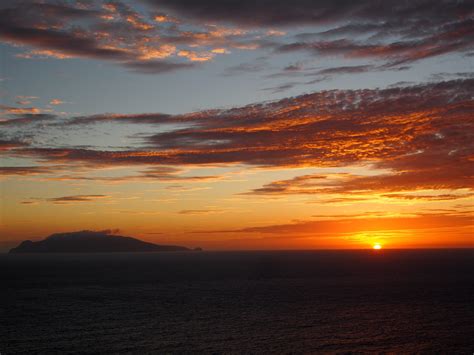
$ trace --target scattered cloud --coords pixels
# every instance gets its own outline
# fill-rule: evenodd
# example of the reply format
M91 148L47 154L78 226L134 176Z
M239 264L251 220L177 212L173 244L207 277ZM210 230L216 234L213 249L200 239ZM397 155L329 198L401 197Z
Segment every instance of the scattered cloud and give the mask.
M21 176L31 175L46 174L51 172L51 169L47 167L39 166L7 166L9 167L2 166L4 167L0 167L0 176L20 175Z
M382 59L389 66L394 66L448 53L459 52L469 53L473 48L473 20L474 8L469 1L441 2L435 4L428 0L413 2L399 2L387 1L375 4L369 0L354 2L336 2L327 0L314 2L303 0L290 2L275 1L270 4L246 0L237 3L206 1L190 3L184 0L170 2L162 0L147 0L150 4L160 9L165 9L177 16L183 17L191 21L229 23L245 28L259 29L272 28L292 28L305 27L314 28L315 32L301 32L294 35L294 41L276 45L276 52L307 51L318 55L341 56L352 58Z
M32 197L26 200L20 201L20 204L25 205L37 205L41 203L50 203L56 205L72 205L90 202L98 201L98 200L110 198L110 196L106 195L74 195L70 196L64 196L49 198L44 198Z
M269 66L268 62L266 57L259 57L253 61L241 63L237 65L226 68L223 74L225 76L231 76L244 74L260 72Z
M56 115L47 113L17 113L8 116L13 117L4 119L0 118L0 126L10 126L27 125L41 123L49 122L56 119L57 117Z
M414 2L386 2L375 5L369 0L358 2L309 1L303 0L292 2L277 1L270 4L245 0L238 3L206 1L200 2L148 0L149 7L140 7L120 1L102 3L97 1L76 4L68 3L59 4L52 1L6 2L0 6L0 37L8 43L26 48L18 56L25 59L51 57L59 59L88 58L112 62L138 73L159 74L175 70L195 68L196 64L212 60L217 55L228 55L234 50L253 50L260 49L280 53L303 51L320 56L339 56L358 59L380 60L389 68L448 53L471 53L473 49L473 7L469 1L432 3L428 0ZM243 63L227 70L225 76L260 70L262 64ZM301 28L310 28L311 32L301 32Z
M291 83L286 83L272 87L264 88L261 90L266 91L271 91L272 94L275 94L283 92L288 90L292 88L298 84L297 82L289 82Z
M104 195L73 195L71 196L65 196L50 198L46 198L42 199L34 198L31 200L39 200L52 203L55 204L74 204L86 202L92 202L103 199L110 198L110 196Z
M5 2L0 7L0 38L13 45L26 47L26 51L19 53L18 57L26 59L51 57L56 59L85 58L107 61L121 65L137 73L157 74L196 67L192 63L211 60L214 56L231 53L229 48L248 48L256 46L255 40L245 31L228 27L204 24L195 24L192 31L178 20L165 14L153 14L143 9L138 10L131 5L118 1L104 3L94 2L77 4L65 3L60 5L52 1L39 1L27 2Z
M162 124L176 123L176 129L144 136L145 149L109 151L80 148L55 148L39 147L16 150L16 154L44 159L55 162L81 162L100 166L138 164L165 165L239 163L262 166L343 166L358 163L372 163L376 169L392 169L398 173L397 177L391 177L393 182L415 174L434 174L439 172L438 176L462 169L470 170L473 147L465 142L473 142L471 120L473 80L456 80L452 81L394 88L369 90L338 90L324 91L278 101L230 109L205 111L176 116L148 115L101 115L72 119L71 123L90 124L96 122L156 122L157 128ZM365 185L382 183L368 178L360 178L352 184ZM456 181L470 175L463 173Z
M3 113L12 114L37 114L41 113L42 110L36 107L15 107L3 105L0 105L0 109Z
M425 230L455 227L470 226L474 225L474 219L472 215L449 213L445 214L420 214L405 216L383 217L356 217L300 221L288 224L281 224L242 228L233 230L203 231L198 233L253 233L283 235L305 235L310 234L316 236L322 236L333 235L340 236L366 232L396 231L413 230Z
M28 144L19 140L13 139L4 139L0 138L0 152L4 152L4 153L10 150L12 150L16 148L26 147Z
M36 96L28 96L18 95L20 96L16 96L17 102L16 100L16 104L21 105L31 105L34 100L38 99L38 97Z
M223 179L225 176L217 175L184 175L183 170L178 168L165 166L160 166L158 167L150 167L137 173L132 175L104 176L91 175L90 170L88 175L73 174L75 175L69 174L65 175L57 174L55 176L47 178L47 180L56 181L81 181L85 182L90 181L112 184L140 182L148 182L152 183L156 182L167 183L198 183L211 182Z
M189 69L193 68L197 65L193 63L175 63L166 61L158 60L154 60L152 61L133 61L125 62L124 66L137 73L150 74L159 74L164 73L171 72L182 69Z

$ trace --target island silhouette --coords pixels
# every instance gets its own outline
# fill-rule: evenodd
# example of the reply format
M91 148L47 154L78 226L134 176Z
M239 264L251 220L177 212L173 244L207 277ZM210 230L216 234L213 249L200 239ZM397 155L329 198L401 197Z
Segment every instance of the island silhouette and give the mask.
M24 241L18 246L10 250L10 253L86 253L109 252L152 252L175 251L188 251L193 250L186 247L171 245L160 245L125 236L115 235L111 234L107 231L91 231L86 230L77 232L59 233L53 234L42 240L36 242L29 240ZM200 250L199 247L194 250Z

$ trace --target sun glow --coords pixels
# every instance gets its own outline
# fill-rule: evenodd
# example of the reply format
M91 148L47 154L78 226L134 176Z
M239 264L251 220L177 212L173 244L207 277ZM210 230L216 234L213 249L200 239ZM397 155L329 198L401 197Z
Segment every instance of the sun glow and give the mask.
M373 245L373 249L378 250L382 249L382 246L378 243L377 243Z

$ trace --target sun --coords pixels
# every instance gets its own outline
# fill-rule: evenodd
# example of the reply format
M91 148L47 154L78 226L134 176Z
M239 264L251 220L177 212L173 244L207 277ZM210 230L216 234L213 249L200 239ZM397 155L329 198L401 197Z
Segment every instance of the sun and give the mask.
M382 248L381 244L377 243L376 242L373 246L373 249L378 250L382 249Z

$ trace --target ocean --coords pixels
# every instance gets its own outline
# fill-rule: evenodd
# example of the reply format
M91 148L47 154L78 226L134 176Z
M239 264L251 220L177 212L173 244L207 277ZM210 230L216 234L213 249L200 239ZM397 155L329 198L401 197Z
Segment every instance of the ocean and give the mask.
M113 254L0 255L0 281L2 285L0 313L0 351L2 355L22 353L62 354L79 353L399 353L473 354L474 350L474 249L436 250L205 252Z

